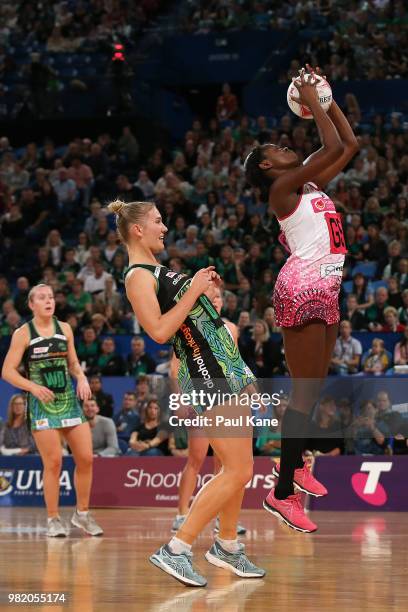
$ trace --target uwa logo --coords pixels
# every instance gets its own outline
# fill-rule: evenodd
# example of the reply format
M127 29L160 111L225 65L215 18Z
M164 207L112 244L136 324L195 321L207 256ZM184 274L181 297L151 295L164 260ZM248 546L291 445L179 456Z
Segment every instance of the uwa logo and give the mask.
M374 462L366 461L361 464L360 472L353 474L351 481L353 489L358 496L364 501L375 506L381 506L385 504L387 500L387 493L380 481L381 473L391 471L392 467L392 462Z

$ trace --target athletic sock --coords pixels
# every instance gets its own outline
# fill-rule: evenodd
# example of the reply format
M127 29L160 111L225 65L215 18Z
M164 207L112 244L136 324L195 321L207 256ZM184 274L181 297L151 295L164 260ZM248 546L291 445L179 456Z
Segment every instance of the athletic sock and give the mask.
M76 511L78 515L82 517L86 517L87 516L89 511L88 510L86 511L81 511L77 509Z
M240 547L239 543L237 539L232 540L222 539L217 536L215 541L219 542L223 549L231 553L239 552L240 548Z
M187 553L191 551L192 546L188 544L182 540L174 536L175 537L172 537L168 545L171 551L175 554Z
M305 441L309 426L309 416L298 411L288 408L285 412L283 419L282 426L281 459L280 464L279 479L274 494L277 499L284 499L294 494L293 478L295 469L303 468L303 453Z
M177 514L176 516L176 520L184 519L186 516L187 515L183 515Z

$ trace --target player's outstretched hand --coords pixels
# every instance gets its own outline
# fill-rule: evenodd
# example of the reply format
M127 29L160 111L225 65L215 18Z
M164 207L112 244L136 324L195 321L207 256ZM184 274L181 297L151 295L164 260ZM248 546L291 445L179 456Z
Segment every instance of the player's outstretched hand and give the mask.
M78 379L77 384L77 395L80 400L84 401L90 399L92 396L92 392L89 385L87 378L85 376Z

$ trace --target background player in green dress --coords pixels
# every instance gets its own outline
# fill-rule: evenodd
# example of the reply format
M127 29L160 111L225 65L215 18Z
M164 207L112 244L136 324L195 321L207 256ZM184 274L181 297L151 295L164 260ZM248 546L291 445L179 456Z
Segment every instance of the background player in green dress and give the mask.
M90 399L91 393L88 382L81 368L76 354L72 329L69 324L58 321L54 316L55 302L52 288L42 283L32 288L28 297L29 306L33 313L33 319L16 330L12 337L11 344L3 365L2 376L6 381L28 393L27 419L43 462L44 470L43 479L44 495L48 516L48 536L65 536L69 533L59 516L59 483L62 461L61 433L70 447L76 465L74 479L77 501L77 507L71 519L73 525L92 535L101 535L103 531L89 513L89 503L92 480L93 457L91 431L78 400ZM76 396L70 374L77 379L77 392ZM25 367L25 376L19 372L22 362Z

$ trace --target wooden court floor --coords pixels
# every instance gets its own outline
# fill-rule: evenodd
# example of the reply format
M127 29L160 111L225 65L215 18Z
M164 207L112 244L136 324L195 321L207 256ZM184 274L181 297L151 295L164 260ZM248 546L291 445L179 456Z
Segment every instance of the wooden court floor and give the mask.
M261 580L244 580L209 564L203 556L211 541L212 533L209 528L198 540L194 549L196 565L208 579L208 587L203 589L186 588L150 564L146 558L162 543L168 540L173 511L165 509L133 509L99 510L94 512L105 531L105 537L91 538L73 530L67 539L49 539L45 538L44 511L39 509L1 507L0 512L0 610L72 610L80 612L128 611L181 612L239 612L244 611L305 612L408 611L408 515L404 513L337 513L319 512L312 515L320 530L311 536L297 533L281 525L263 510L242 511L242 521L248 529L245 540L250 557L267 570L267 576ZM66 605L50 605L13 606L5 604L8 592L66 592ZM62 516L69 518L71 509L63 509Z

